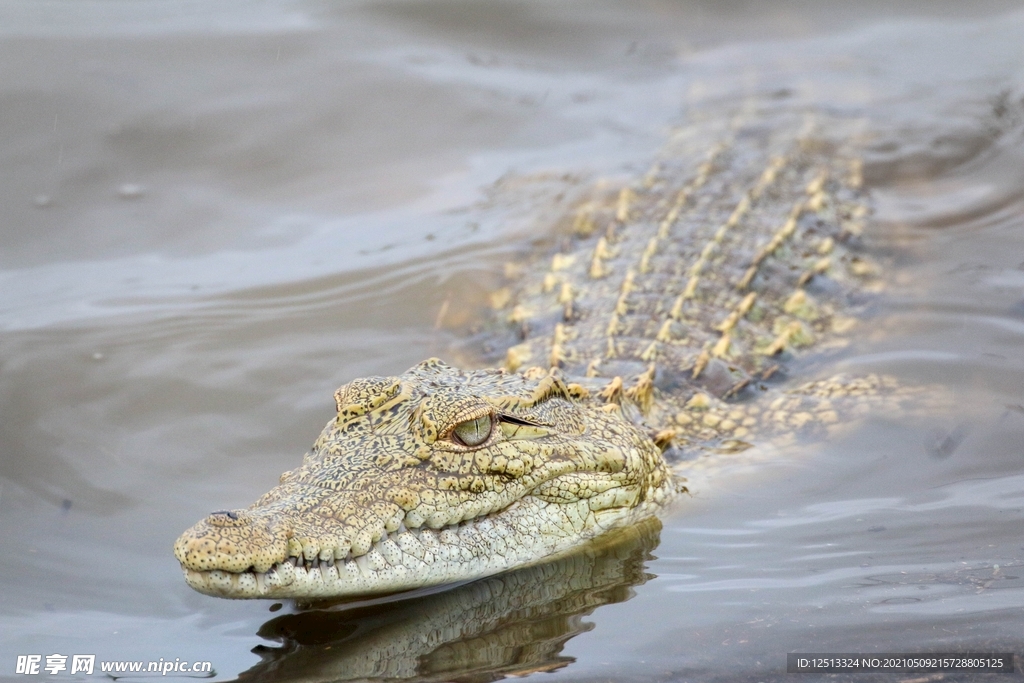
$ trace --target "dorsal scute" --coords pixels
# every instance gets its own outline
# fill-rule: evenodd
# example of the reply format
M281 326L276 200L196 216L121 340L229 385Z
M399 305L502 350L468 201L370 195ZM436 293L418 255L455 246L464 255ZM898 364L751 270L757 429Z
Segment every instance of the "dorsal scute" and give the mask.
M518 375L514 374L507 375L508 379L504 384L503 390L487 397L487 400L500 410L526 410L553 398L561 398L570 400L584 396L579 390L570 390L558 368L544 370L535 366Z

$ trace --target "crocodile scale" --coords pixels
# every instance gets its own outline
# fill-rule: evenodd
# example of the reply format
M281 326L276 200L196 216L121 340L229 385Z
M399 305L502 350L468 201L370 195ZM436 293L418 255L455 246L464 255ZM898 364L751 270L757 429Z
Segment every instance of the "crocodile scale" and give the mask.
M672 136L647 174L618 188L598 187L578 206L558 249L511 270L509 283L490 297L500 320L516 338L499 369L461 371L431 358L400 376L355 379L336 392L337 411L299 467L282 475L280 484L247 509L214 512L184 533L174 546L189 585L202 593L229 598L331 598L377 594L477 578L563 556L604 533L657 514L684 488L669 459L702 450L740 451L758 438L819 431L839 422L865 394L883 397L899 392L890 380L874 376L776 384L794 357L841 347L856 323L855 297L880 287L880 268L856 249L869 209L856 145L866 136L864 122L830 113L760 102L730 112L700 111Z

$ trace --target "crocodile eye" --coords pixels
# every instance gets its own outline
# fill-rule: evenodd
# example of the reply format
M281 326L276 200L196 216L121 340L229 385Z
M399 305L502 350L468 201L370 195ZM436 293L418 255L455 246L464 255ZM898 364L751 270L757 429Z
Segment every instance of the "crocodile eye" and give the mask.
M492 429L492 419L490 415L484 415L474 419L460 423L454 427L452 434L454 440L460 444L469 447L477 446L483 443L490 437Z

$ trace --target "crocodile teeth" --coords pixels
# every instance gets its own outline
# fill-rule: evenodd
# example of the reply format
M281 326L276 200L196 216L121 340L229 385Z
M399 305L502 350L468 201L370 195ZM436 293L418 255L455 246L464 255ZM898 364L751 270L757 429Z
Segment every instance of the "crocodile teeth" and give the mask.
M209 583L207 578L208 574L207 572L202 572L189 569L185 569L185 575L187 583L191 585L196 585L206 587L208 587Z
M277 573L280 578L280 585L284 586L289 585L295 581L297 570L294 564L290 562L277 565Z
M265 575L265 582L268 587L271 588L281 585L281 578L280 574L276 570L276 568L271 568Z
M493 574L540 556L548 556L564 550L565 538L523 532L552 506L541 500L531 497L506 511L504 518L487 518L447 524L440 529L399 530L383 535L362 554L355 556L348 550L343 558L337 558L337 547L332 547L330 559L320 559L319 554L309 562L294 554L275 563L265 572L259 572L255 566L237 574L221 570L199 571L186 569L186 579L193 588L209 595L239 598L321 598L345 593L355 595L404 590L443 582L460 581L481 574ZM624 524L651 512L650 508L633 508L621 519L608 521L606 525ZM571 525L565 536L574 542L580 531ZM589 515L589 507L584 501L583 506Z

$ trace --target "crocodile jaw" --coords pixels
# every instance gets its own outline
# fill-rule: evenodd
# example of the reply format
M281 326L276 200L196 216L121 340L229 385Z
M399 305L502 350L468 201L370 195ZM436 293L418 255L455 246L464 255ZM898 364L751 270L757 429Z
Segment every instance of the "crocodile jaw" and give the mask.
M647 494L645 502L634 507L619 507L593 511L586 500L570 503L550 503L533 496L525 497L501 512L435 530L431 529L407 530L404 526L374 542L366 554L337 561L308 563L295 558L275 563L265 572L250 571L236 572L221 570L199 571L182 566L186 582L195 590L208 595L227 598L312 599L343 596L350 597L395 592L433 585L471 580L552 559L579 547L582 543L615 528L632 524L656 513L674 493L667 481L664 486Z

